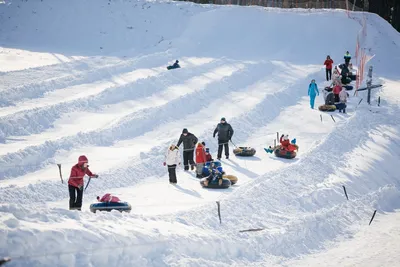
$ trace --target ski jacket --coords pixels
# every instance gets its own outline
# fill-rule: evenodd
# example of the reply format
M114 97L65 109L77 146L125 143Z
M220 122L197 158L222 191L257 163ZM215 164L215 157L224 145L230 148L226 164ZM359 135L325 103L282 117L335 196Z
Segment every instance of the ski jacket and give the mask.
M166 154L166 159L165 161L167 165L176 165L180 163L180 159L179 150L177 148L172 150L169 147Z
M112 196L112 195L108 193L106 194L98 201L103 202L120 202L120 199L118 197L114 196Z
M337 95L342 91L342 87L340 85L336 85L335 87L334 85L333 92L333 93Z
M196 163L205 163L206 161L206 157L205 150L204 146L200 143L197 145L196 152Z
M214 160L213 159L210 153L206 153L206 162L210 162Z
M178 141L177 146L178 148L182 142L184 150L189 149L193 149L195 148L195 144L198 142L198 138L194 135L191 133L187 133L187 135L186 136L182 134L181 135Z
M332 67L333 62L334 63L332 59L326 59L324 63L324 64L326 67L326 69L330 69L331 71Z
M349 95L346 91L347 90L342 89L342 90L339 94L340 102L345 103L346 103Z
M214 138L217 132L218 134L218 140L227 141L231 140L232 137L234 133L234 131L230 124L226 122L224 123L218 123L218 124L214 131L213 136Z
M88 177L92 177L95 175L88 169L90 168L85 168L83 167L84 163L88 163L88 160L86 156L80 156L77 164L72 167L70 177L68 181L69 186L70 185L78 188L83 187L84 183L84 181L83 177L86 175L90 176Z
M308 95L310 96L314 96L319 95L319 92L318 87L316 83L310 83L308 91Z

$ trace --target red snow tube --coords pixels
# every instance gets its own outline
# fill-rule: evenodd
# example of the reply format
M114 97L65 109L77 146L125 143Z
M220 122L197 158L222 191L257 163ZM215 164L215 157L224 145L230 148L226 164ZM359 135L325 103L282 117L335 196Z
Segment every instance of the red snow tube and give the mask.
M298 147L299 146L291 144L296 147L296 150L292 151L290 151L286 149L281 149L283 148L279 145L274 151L275 155L278 157L284 158L291 159L295 158L297 154Z

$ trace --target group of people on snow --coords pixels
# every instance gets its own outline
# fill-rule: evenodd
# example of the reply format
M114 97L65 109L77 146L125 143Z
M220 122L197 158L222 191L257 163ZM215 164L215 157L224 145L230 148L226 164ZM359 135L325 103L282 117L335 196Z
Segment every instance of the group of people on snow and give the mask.
M324 63L326 71L326 80L328 81L332 80L331 86L326 87L323 91L325 105L335 105L340 112L346 113L346 105L349 95L346 90L345 86L352 81L356 79L351 61L351 56L348 50L344 56L345 63L334 67L333 74L332 73L333 64L334 62L329 55L327 57ZM319 96L319 92L318 87L314 79L313 79L309 85L308 90L308 95L310 98L310 107L314 109L315 100L316 96Z
M184 128L180 137L176 145L172 144L168 149L166 155L166 159L164 163L168 168L170 183L175 184L177 183L176 174L176 167L181 164L179 152L179 146L183 143L183 158L184 170L187 171L196 169L196 177L201 178L202 177L203 168L207 162L212 162L213 160L208 148L206 146L205 142L198 142L198 138L194 134L189 132L187 128ZM218 150L217 159L221 160L223 149L225 153L226 159L229 159L229 142L235 132L232 127L223 116L213 132L214 139L217 133L218 135ZM194 153L196 156L196 160L194 160Z

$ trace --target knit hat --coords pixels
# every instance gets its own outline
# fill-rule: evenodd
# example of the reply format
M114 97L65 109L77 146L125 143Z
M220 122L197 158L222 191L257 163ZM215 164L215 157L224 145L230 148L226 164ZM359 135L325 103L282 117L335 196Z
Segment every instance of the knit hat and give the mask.
M201 142L201 143L204 147L206 145L205 142Z
M289 139L288 135L285 135L283 139L284 140L289 140Z
M226 121L225 117L223 117L222 116L221 121Z
M184 128L182 132L183 133L188 133L188 132L187 128Z

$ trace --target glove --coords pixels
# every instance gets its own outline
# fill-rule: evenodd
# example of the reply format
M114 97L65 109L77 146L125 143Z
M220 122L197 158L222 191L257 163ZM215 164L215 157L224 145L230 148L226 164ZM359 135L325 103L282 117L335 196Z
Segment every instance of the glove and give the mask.
M95 178L98 178L100 176L96 174L92 176Z
M284 134L282 134L281 137L284 137Z
M166 162L163 162L163 166L166 166Z
M83 185L79 185L78 188L79 190L83 190Z

